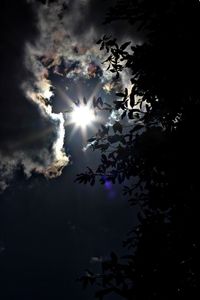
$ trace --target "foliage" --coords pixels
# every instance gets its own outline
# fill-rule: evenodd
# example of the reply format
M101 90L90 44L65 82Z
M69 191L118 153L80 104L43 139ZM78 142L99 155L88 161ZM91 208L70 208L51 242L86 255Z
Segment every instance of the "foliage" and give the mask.
M124 244L132 253L121 258L112 252L110 259L102 263L102 274L88 273L80 279L85 283L97 284L99 290L96 295L99 300L112 291L126 299L197 299L199 294L200 270L198 262L198 253L200 248L198 206L199 193L198 175L200 168L198 134L200 106L198 78L195 71L199 69L199 46L196 40L199 35L199 1L170 0L166 1L126 1L120 0L107 16L107 22L120 19L126 20L145 33L146 39L139 45L132 45L129 41L119 46L117 40L106 36L98 41L101 50L105 50L108 56L104 63L108 64L108 69L118 77L125 68L131 73L131 90L126 89L116 94L117 98L112 107L102 102L100 109L107 109L120 112L121 120L117 120L111 127L101 126L96 136L89 140L94 150L101 149L101 162L95 171L88 168L88 172L77 175L77 181L87 183L94 184L97 177L104 184L106 180L126 184L123 190L125 195L129 196L131 205L137 204L140 208L139 217L139 225L135 227Z

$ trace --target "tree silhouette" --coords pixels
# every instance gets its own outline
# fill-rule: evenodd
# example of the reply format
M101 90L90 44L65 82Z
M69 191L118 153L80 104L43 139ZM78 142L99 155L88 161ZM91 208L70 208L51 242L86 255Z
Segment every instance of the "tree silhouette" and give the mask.
M112 291L126 299L199 299L200 270L198 260L200 244L199 231L198 201L199 197L199 178L198 174L200 169L199 148L199 125L200 101L198 76L199 66L199 43L198 45L200 6L199 1L174 0L164 1L152 0L125 1L121 0L108 13L106 21L109 22L121 19L126 20L136 28L144 33L146 39L139 45L133 45L128 41L120 46L116 39L105 36L98 41L102 50L106 50L108 56L105 62L112 73L119 77L123 69L128 69L131 74L132 91L126 89L116 94L116 99L112 107L101 100L99 106L94 100L94 105L103 110L120 113L120 119L115 122L112 127L102 126L94 137L89 140L91 147L102 151L101 162L96 170L89 169L84 173L78 175L76 181L93 184L98 177L103 184L107 181L123 183L129 182L124 188L124 194L129 195L131 205L137 205L141 208L138 216L140 223L133 230L123 244L129 248L128 254L120 259L113 251L109 260L102 262L102 274L94 274L89 271L80 279L85 285L95 283L99 288L96 294L97 298L101 299Z

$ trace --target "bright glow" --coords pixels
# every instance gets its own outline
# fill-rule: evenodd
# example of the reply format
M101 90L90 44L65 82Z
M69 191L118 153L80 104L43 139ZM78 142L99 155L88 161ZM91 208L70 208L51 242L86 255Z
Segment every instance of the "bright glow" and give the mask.
M77 126L83 128L83 129L90 125L95 120L95 116L93 111L86 105L81 105L77 106L73 109L71 117L72 118L72 122Z
M42 95L45 99L49 99L53 96L53 92L48 89L44 90Z

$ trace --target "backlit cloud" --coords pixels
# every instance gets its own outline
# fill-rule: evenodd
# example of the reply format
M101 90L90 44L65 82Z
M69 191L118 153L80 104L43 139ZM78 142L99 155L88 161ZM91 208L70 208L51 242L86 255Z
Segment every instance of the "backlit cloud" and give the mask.
M1 69L3 76L1 80L1 105L3 109L0 114L0 136L1 140L0 151L0 189L4 190L9 184L17 170L22 168L25 175L29 177L34 173L38 173L50 178L61 175L63 168L68 164L69 160L64 148L65 131L63 114L54 112L52 107L53 89L49 74L53 72L67 79L85 78L89 79L98 76L104 91L108 93L128 82L127 76L122 74L121 81L117 83L113 80L113 76L102 63L105 54L97 48L96 42L105 32L109 35L117 35L122 42L131 33L127 26L125 35L122 26L117 23L106 28L102 24L106 10L116 1L84 0L69 0L45 1L23 0L15 3L6 0L1 10L1 29L3 33L2 46L0 55L2 63ZM11 3L13 7L10 9Z

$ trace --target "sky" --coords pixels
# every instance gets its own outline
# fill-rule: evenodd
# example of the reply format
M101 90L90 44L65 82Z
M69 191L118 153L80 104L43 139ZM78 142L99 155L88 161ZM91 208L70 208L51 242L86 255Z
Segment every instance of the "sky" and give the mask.
M98 0L38 1L31 0L9 1L3 0L0 4L0 24L1 38L0 55L1 59L0 98L1 103L0 114L0 280L0 299L94 299L90 291L83 292L76 279L87 267L98 268L102 257L106 257L113 248L121 251L121 240L136 220L136 212L131 210L118 185L104 186L97 184L92 187L73 183L77 173L84 171L87 166L94 167L98 165L100 153L82 149L87 145L87 139L96 132L101 123L107 124L109 116L105 115L83 134L82 129L69 122L71 116L65 111L70 109L75 101L84 97L89 100L100 96L109 103L115 98L115 89L121 89L128 84L128 74L124 73L117 84L111 74L102 63L104 55L96 44L97 40L105 33L117 38L121 43L131 38L131 28L120 22L103 25L106 11L115 1ZM139 42L139 37L135 36L134 42Z

